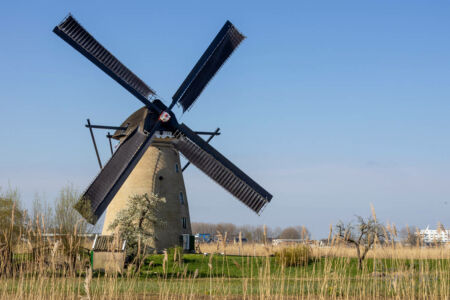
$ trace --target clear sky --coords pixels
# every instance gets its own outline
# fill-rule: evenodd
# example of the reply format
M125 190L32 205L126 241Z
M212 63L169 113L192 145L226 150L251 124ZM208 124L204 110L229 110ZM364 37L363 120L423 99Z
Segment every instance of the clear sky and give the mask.
M195 130L213 130L219 126L224 133L212 142L215 147L273 194L274 199L259 218L193 166L185 174L192 221L229 222L240 224L266 224L270 226L307 225L315 238L327 237L329 224L351 220L355 214L368 216L372 202L380 219L402 225L435 226L438 221L450 226L450 118L450 4L446 1L334 1L160 1L3 1L0 5L0 186L19 187L25 206L30 204L35 193L42 193L51 203L61 187L70 182L83 191L99 170L88 131L84 126L86 118L100 124L120 124L128 115L141 106L140 102L54 34L52 30L69 12L106 47L150 86L168 103L171 97L227 18L248 37L209 84L191 110L182 116L178 108L176 116ZM96 135L104 162L110 156L105 132L97 131Z

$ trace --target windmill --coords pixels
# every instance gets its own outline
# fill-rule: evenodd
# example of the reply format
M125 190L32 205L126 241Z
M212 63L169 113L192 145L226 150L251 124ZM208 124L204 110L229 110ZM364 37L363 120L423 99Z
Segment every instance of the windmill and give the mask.
M258 215L271 200L273 196L227 159L186 125L178 123L172 109L177 104L182 106L183 113L191 107L210 80L245 37L228 20L224 25L174 95L168 107L156 97L156 93L91 36L70 14L53 31L59 36L121 85L145 105L129 116L111 137L120 141L120 145L106 164L102 167L100 161L101 171L85 191L75 207L88 222L95 224L106 209L105 223L103 227L103 234L111 233L108 227L119 211L127 207L127 201L132 194L153 193L165 198L166 202L160 213L166 224L154 228L156 238L153 246L158 249L166 248L178 243L179 235L191 233L185 187L180 165L179 153Z

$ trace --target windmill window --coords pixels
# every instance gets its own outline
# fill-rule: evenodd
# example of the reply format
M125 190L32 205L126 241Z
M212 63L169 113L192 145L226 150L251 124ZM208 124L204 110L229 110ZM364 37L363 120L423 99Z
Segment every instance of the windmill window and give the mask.
M175 164L175 169L176 173L179 173L179 168L178 164Z
M184 204L184 196L182 192L179 193L179 198L180 204Z
M187 221L185 217L183 217L181 221L182 221L182 228L185 229L187 228Z

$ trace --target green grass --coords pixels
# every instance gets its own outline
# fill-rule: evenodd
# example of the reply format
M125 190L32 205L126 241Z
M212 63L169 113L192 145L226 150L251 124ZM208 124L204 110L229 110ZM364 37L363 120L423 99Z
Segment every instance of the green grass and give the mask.
M167 275L167 277L179 276L181 274L192 275L197 272L197 277L222 277L224 276L234 278L251 277L257 275L258 270L266 261L266 257L221 256L221 255L205 256L201 254L185 254L183 257L183 264L174 263L170 256L166 266L166 273L163 269L163 255L150 255L145 260L145 264L141 272L143 276L156 276ZM277 268L277 265L274 259L269 257L271 268Z
M282 268L277 262L275 257L255 257L215 255L212 257L199 254L185 254L183 257L183 264L174 263L170 255L166 266L166 271L163 270L163 255L151 255L146 258L144 265L141 270L141 276L146 277L158 276L175 277L179 277L183 274L190 276L196 273L199 278L209 277L252 278L258 277L262 268L270 264L270 274L280 274ZM413 271L418 272L425 267L427 272L432 272L437 269L444 268L450 268L450 261L446 259L421 259L410 260L406 259L402 260L396 259L377 259L369 258L364 261L364 273L379 273L380 276L401 271ZM296 277L301 274L310 274L321 275L337 273L351 277L355 277L361 274L358 268L358 262L356 258L321 258L311 260L307 266L287 267L282 270L287 277ZM209 266L211 261L212 268ZM331 263L331 266L325 267Z

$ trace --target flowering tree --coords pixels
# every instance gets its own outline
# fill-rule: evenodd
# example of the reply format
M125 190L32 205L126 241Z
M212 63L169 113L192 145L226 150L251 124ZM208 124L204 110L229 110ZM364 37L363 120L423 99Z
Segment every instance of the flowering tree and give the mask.
M156 236L155 237L154 228L164 223L164 221L157 216L162 203L166 201L154 195L143 194L130 197L129 206L125 209L119 212L114 222L110 225L110 229L118 233L121 239L125 239L127 242L127 256L131 259L136 259L139 265L140 260L140 253L144 253L152 249L147 247Z

